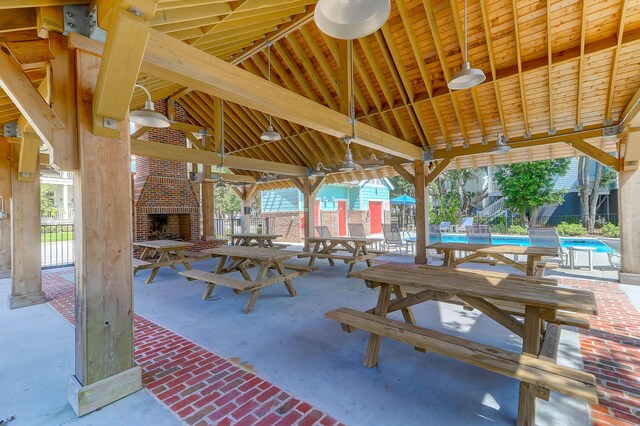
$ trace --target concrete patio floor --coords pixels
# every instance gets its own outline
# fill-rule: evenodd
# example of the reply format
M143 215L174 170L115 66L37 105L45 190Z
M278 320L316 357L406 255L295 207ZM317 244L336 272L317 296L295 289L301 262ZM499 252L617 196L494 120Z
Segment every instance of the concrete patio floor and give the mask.
M435 354L422 354L403 344L385 339L381 349L379 367L372 369L363 368L362 361L368 335L364 332L344 333L338 324L323 317L325 312L343 306L365 309L375 305L377 292L366 288L362 282L344 277L348 267L340 262L332 269L326 261L319 261L320 270L294 281L298 295L290 298L283 286L277 285L263 289L252 314L241 313L248 295L238 295L226 288L216 288L212 300L204 302L200 299L205 286L199 281L188 282L168 268L161 269L153 284L144 285L148 271L139 273L134 282L136 314L246 369L257 376L343 423L353 425L375 425L448 424L455 425L514 425L517 411L518 381ZM0 337L6 343L0 351L0 369L4 385L0 387L0 420L15 415L12 426L74 423L91 425L112 424L161 425L178 424L180 416L171 411L154 390L145 389L78 420L66 400L67 377L73 373L73 327L48 304L12 311L0 305ZM483 315L446 304L431 303L418 306L414 311L418 323L426 327L514 351L519 349L520 339ZM540 425L591 425L591 413L586 403L554 393L549 402L538 401L536 422ZM578 333L566 328L562 334L558 363L583 368ZM603 268L592 272L602 281L614 279L616 273ZM581 277L587 271L555 270L551 275ZM388 255L379 260L412 263L410 256ZM10 291L10 280L0 280L0 298L6 298ZM194 262L196 269L212 269L217 260ZM508 267L467 264L475 268L507 271ZM626 291L637 306L640 298L634 287ZM68 269L60 276L69 282L73 280L73 269ZM596 268L607 260L596 258Z

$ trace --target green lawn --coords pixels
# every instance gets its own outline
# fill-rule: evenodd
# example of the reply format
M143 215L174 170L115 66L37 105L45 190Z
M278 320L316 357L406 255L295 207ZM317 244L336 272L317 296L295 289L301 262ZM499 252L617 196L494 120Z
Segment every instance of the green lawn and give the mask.
M72 231L67 231L65 232L49 233L45 233L41 234L41 242L49 242L64 241L68 241L73 240L74 234Z

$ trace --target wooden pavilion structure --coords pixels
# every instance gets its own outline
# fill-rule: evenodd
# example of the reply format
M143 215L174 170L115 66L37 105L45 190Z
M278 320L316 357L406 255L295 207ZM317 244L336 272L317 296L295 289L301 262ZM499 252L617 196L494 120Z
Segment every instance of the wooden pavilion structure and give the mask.
M223 123L230 179L244 183L243 203L257 190L297 185L305 195L305 234L311 235L314 197L321 184L400 174L415 184L417 199L417 262L424 262L428 212L425 185L448 168L462 168L587 155L619 172L623 281L640 283L640 173L637 162L640 158L640 0L520 0L469 0L469 60L487 74L486 82L470 90L450 91L446 85L462 62L462 0L395 0L388 22L377 32L353 43L357 124L356 161L375 155L386 162L379 170L328 174L325 179L308 177L313 166L341 162L346 150L339 138L350 135L348 116L350 85L349 43L324 36L313 23L315 0L3 0L0 4L0 123L6 124L0 147L0 193L10 207L9 220L0 219L0 265L12 273L12 308L43 302L40 266L39 166L76 171L76 373L70 380L70 401L79 414L87 413L140 388L140 371L133 361L131 247L131 206L130 155L136 155L205 165L206 176L219 163ZM181 105L190 114L191 124L173 123L192 143L190 149L140 139L147 127L129 135L128 112L144 105L144 93L133 90L136 83L146 86L155 101L166 98ZM273 143L259 140L271 114L282 139ZM487 155L499 132L508 137L511 152ZM281 180L259 185L256 178L264 172L277 174ZM267 82L266 42L272 43L271 82ZM210 207L214 184L203 183L204 205ZM213 226L211 216L204 215L205 234ZM206 143L197 140L206 131Z

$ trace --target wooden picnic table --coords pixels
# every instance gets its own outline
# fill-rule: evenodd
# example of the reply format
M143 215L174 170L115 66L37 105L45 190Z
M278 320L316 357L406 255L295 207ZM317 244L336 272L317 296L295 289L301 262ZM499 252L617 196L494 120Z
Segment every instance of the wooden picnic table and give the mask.
M425 266L411 268L395 265L379 265L355 272L350 277L363 279L369 288L380 287L377 306L365 312L344 308L328 312L326 317L339 321L347 332L360 329L370 332L365 358L365 366L371 368L377 365L381 338L386 337L409 344L422 352L431 351L463 361L520 380L518 419L518 425L535 425L535 397L548 399L550 390L559 392L595 403L597 399L594 375L555 364L560 336L560 322L555 320L561 311L584 314L597 314L595 299L591 292L549 285L549 280L502 274L486 274L481 271ZM429 301L446 302L455 297L461 299L522 338L522 355L417 326L411 307ZM524 307L524 323L520 322L507 310L500 307L501 302ZM402 311L405 323L386 318L388 312ZM393 292L396 299L390 300Z
M229 235L231 241L231 245L246 246L270 247L274 247L274 242L272 241L282 236L278 234L268 234L246 233L235 233Z
M347 276L353 271L357 262L364 261L369 268L372 265L370 260L384 253L383 251L373 250L369 250L368 246L382 241L381 238L338 237L337 237L312 237L304 239L313 245L313 249L309 252L303 253L298 255L299 258L309 257L308 267L314 267L317 258L327 259L332 267L335 266L335 260L342 260L349 265ZM346 252L346 254L341 254L337 252Z
M444 259L443 266L451 267L455 267L466 262L473 261L481 257L489 257L513 267L518 270L523 272L528 276L535 276L537 265L543 257L553 257L558 255L557 249L545 247L534 247L514 245L493 245L439 242L428 245L427 249L433 249L444 252ZM527 259L526 264L520 263L505 256L509 254L512 255L524 255ZM466 256L456 259L456 251L469 252L473 252Z
M167 266L175 270L177 264L183 263L187 270L191 270L190 259L182 252L186 249L190 248L193 244L187 242L170 240L151 240L153 241L133 242L134 246L142 247L143 251L139 259L134 259L134 272L143 269L152 269L151 273L145 283L150 284L154 279L159 269Z
M283 263L284 261L296 256L298 252L268 247L242 246L222 246L204 250L202 252L221 259L215 273L205 271L195 270L181 272L180 274L188 278L204 281L207 285L202 300L209 299L216 285L220 285L232 288L236 293L250 292L250 296L245 308L245 313L250 313L255 305L260 289L264 287L282 282L292 298L297 294L293 285L292 280L313 270L315 268L299 265ZM225 275L233 272L238 272L242 275L243 280L231 278ZM249 274L248 270L257 266L257 272L254 278Z

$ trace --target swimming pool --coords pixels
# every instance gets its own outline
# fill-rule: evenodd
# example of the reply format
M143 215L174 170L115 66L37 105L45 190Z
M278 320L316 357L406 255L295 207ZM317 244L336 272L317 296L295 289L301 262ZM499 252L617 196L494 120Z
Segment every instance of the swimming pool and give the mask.
M578 247L585 246L596 247L596 252L607 253L612 251L610 248L595 238L581 237L560 237L561 243L564 249L570 246L574 246ZM530 239L526 236L500 235L493 235L493 245L508 244L526 246L530 246ZM443 233L443 242L452 242L467 243L467 236L464 234L455 234Z

